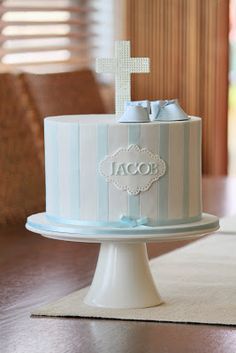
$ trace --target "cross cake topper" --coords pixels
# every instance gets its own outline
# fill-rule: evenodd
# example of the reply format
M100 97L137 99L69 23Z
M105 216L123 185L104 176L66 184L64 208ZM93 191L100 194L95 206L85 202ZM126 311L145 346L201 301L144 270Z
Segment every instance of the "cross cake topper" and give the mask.
M124 107L126 102L131 100L131 73L148 73L150 70L150 63L149 58L132 58L130 55L130 41L115 41L115 58L96 58L96 72L101 73L115 73L115 105L116 115L121 115L124 111Z

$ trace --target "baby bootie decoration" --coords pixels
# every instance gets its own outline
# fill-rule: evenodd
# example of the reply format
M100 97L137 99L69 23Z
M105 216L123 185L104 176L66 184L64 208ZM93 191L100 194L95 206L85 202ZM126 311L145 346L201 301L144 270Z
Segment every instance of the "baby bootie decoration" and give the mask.
M171 100L159 100L151 102L147 100L137 101L129 101L125 103L125 110L124 114L120 117L119 122L121 123L130 122L135 123L155 121L178 121L189 120L189 117L184 111L179 104L178 99L173 99Z
M150 122L149 115L147 109L142 106L130 105L126 108L126 109L122 116L120 117L118 121L121 123L145 123Z
M170 121L187 120L190 118L189 117L183 110L180 106L178 100L176 99L172 99L174 100L163 100L155 101L151 102L151 120L154 121L156 120L161 121Z

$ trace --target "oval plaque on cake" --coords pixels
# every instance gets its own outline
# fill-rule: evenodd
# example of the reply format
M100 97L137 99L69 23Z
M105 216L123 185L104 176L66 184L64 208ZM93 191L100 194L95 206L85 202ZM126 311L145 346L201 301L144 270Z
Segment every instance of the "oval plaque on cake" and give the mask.
M110 182L120 190L127 191L131 195L136 195L143 191L148 190L152 184L165 174L166 168L166 163L160 157L158 154L154 154L145 148L141 148L137 145L133 144L126 148L121 148L112 154L105 157L99 164L99 173L105 178L107 182Z

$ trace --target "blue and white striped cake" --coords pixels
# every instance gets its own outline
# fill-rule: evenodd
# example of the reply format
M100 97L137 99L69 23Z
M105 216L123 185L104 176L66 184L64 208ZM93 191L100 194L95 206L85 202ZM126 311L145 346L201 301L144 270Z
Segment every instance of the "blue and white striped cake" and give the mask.
M46 213L48 218L61 223L102 226L115 224L122 219L137 220L145 219L147 224L154 226L171 225L193 222L201 219L202 210L201 193L201 118L193 117L187 120L171 121L155 121L147 123L117 123L115 115L79 115L77 116L68 116L50 117L45 119L45 150L46 172Z

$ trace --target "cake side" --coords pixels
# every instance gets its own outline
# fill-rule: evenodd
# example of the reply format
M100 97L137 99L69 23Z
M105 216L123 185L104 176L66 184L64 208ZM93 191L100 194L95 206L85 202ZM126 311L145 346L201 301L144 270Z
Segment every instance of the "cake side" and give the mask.
M104 225L111 222L118 222L121 216L137 219L147 217L149 225L165 225L192 222L200 219L202 211L201 196L201 119L193 117L186 121L181 121L126 124L117 124L114 116L101 115L91 116L58 117L45 119L45 150L46 172L46 212L49 217L62 222ZM108 182L101 171L101 164L107 157L112 158L120 149L124 150L117 164L112 162L110 172L114 174L114 178ZM162 164L158 164L156 169L157 155L165 164L164 174L157 178L155 174ZM142 191L133 194L129 192L132 185L141 186ZM136 152L127 151L131 145L137 146ZM117 179L123 188L117 186ZM138 148L143 152L138 152Z

